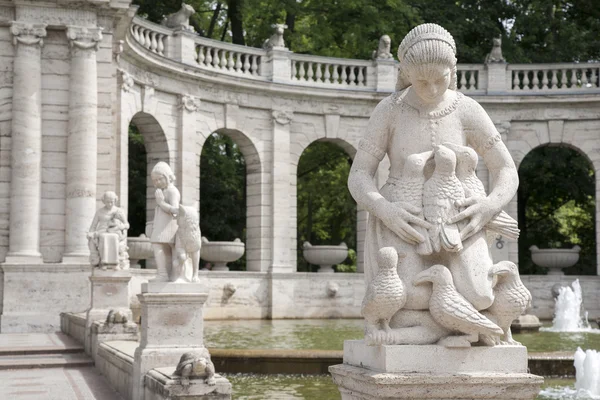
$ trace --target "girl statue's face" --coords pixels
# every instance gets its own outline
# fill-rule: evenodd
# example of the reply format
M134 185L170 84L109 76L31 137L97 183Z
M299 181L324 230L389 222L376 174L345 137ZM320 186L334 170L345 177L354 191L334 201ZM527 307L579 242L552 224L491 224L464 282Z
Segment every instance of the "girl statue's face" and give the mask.
M441 100L444 94L450 85L452 72L450 68L444 65L432 64L414 66L410 72L410 80L413 89L419 98L425 103L434 103Z
M155 187L160 189L164 189L168 187L168 183L169 183L167 179L164 175L160 174L156 174L152 175L152 180Z

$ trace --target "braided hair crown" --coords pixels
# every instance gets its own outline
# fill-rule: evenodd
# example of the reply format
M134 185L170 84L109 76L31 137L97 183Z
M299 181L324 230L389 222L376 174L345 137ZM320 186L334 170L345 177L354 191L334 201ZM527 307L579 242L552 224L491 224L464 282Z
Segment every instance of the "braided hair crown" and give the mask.
M398 49L398 58L400 62L396 87L397 91L403 90L411 85L408 75L408 70L415 65L426 64L437 64L449 66L452 70L452 78L449 89L456 90L457 81L456 72L456 44L451 34L441 26L431 23L419 25L411 30L402 41Z

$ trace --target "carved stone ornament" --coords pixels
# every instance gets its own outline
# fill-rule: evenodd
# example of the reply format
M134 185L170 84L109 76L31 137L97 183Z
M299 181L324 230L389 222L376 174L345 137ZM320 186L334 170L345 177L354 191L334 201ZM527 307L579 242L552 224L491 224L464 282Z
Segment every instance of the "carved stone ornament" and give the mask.
M10 29L13 36L13 44L17 46L17 43L32 45L38 44L41 48L43 45L43 37L46 37L47 34L46 29L47 24L36 24L19 22L13 21Z
M120 64L120 56L123 52L124 49L123 48L124 41L122 40L118 40L113 46L113 51L114 59L118 65L119 62Z
M99 43L102 39L102 32L103 28L90 28L74 26L69 26L67 29L67 37L69 40L69 44L70 48L74 48L73 47L85 50L94 48L93 49L97 51L99 47Z
M194 112L199 110L200 105L201 101L196 97L189 95L182 95L179 100L179 107L180 109L184 109L189 112Z
M276 122L282 125L284 125L288 124L292 121L293 117L293 113L290 111L273 111L272 114L273 117Z
M392 60L393 56L391 52L391 38L387 35L382 35L379 41L378 49L373 51L372 56L372 60Z
M121 75L122 82L121 87L122 91L126 92L130 92L132 89L134 85L134 81L131 75L127 72L123 70L119 69L119 71Z

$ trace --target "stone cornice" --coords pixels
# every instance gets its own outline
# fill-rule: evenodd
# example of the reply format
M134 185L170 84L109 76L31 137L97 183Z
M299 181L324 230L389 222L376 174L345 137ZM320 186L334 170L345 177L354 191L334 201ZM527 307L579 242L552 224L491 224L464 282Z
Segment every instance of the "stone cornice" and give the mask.
M29 45L39 45L41 48L43 45L43 38L47 36L46 28L46 24L33 23L29 23L13 21L10 30L13 36L13 44L16 45L19 43Z
M89 28L77 26L67 26L67 37L69 40L69 44L70 48L77 48L85 50L89 49L93 49L97 51L99 47L99 43L102 39L102 28Z

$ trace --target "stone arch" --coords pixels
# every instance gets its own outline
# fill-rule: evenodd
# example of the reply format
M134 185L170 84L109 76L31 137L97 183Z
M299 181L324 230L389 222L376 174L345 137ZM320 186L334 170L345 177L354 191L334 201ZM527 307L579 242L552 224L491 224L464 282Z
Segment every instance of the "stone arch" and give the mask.
M262 161L256 146L248 135L237 129L218 128L213 132L226 136L233 140L238 146L244 158L246 166L246 258L246 271L260 271L265 269L262 263L269 260L265 258L269 251L265 233L267 227L265 223L265 218L268 214L267 205L267 195L265 185ZM203 147L207 137L200 138ZM201 196L199 201L202 202ZM201 153L197 156L201 157Z
M332 143L343 149L346 154L353 160L356 154L357 149L353 144L342 138L313 138L312 142L308 137L303 136L301 141L294 143L294 149L290 155L290 161L292 174L291 181L290 199L291 207L291 219L292 223L291 230L291 261L292 265L297 266L297 220L298 216L297 199L297 180L298 166L301 156L308 147L313 143L319 141ZM364 272L364 247L368 213L366 210L361 210L357 204L356 236L357 268L357 272Z
M583 148L571 141L565 141L555 142L549 141L542 141L537 145L524 149L522 145L519 150L515 152L511 151L514 160L518 171L524 160L533 152L545 147L563 147L572 150L585 158L592 167L594 172L595 187L594 190L595 213L594 218L595 230L596 264L596 275L600 275L600 209L600 160L595 160L590 156L591 150ZM518 197L517 195L508 207L515 213L509 212L518 221ZM515 243L513 253L515 254L511 257L511 261L518 262L518 243Z
M162 161L167 162L175 170L174 164L169 147L166 135L161 125L153 115L140 111L135 114L131 119L130 123L136 126L143 137L147 155L146 198L146 221L151 221L154 217L155 200L154 195L155 190L151 178L151 171L153 167L157 162Z

